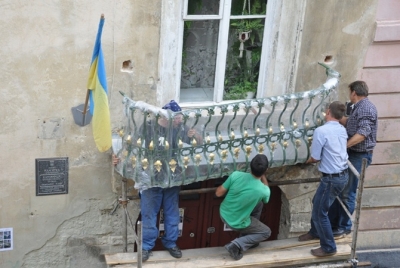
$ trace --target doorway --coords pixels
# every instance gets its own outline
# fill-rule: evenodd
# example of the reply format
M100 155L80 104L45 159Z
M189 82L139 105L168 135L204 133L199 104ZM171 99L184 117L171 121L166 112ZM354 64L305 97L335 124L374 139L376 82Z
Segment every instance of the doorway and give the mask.
M238 232L226 229L220 217L219 210L220 205L223 201L223 197L216 197L213 191L210 193L199 193L187 195L181 195L179 205L183 214L181 227L182 229L181 235L177 241L177 245L182 249L187 249L211 247L221 247L238 237ZM276 240L279 232L279 225L281 209L281 192L280 188L276 186L271 186L271 195L269 203L265 204L262 213L260 220L271 228L271 235L268 240ZM226 180L226 177L222 178L193 183L188 185L182 186L182 190L188 190L218 187ZM154 250L164 250L161 239L157 239ZM160 231L161 235L164 232Z

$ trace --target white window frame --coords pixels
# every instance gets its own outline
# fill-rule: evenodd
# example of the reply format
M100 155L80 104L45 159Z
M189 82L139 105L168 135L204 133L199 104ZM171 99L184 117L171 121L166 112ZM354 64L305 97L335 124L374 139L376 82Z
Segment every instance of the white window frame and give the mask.
M286 1L276 0L268 0L267 15L260 15L265 17L265 23L257 94L257 98L284 94L294 92L301 44L301 35L303 28L307 0ZM231 1L220 0L221 6L218 15L187 15L187 0L179 1L162 1L160 33L160 51L157 90L157 105L162 105L172 99L179 101L180 97L180 87L182 56L184 18L204 20L206 18L220 19L220 28L225 27L226 31L219 32L216 68L216 78L214 86L214 102L201 102L201 106L223 103L223 78L219 79L225 72L227 45L228 35L229 23L232 17L241 19L241 16L223 16L225 11L231 9ZM180 103L182 107L192 107L199 106L199 103ZM258 15L250 15L258 18Z
M190 0L184 0L183 7L183 15L182 13L183 20L198 20L217 19L222 19L223 10L224 4L223 6L224 0L220 0L219 13L218 15L188 15L188 1Z

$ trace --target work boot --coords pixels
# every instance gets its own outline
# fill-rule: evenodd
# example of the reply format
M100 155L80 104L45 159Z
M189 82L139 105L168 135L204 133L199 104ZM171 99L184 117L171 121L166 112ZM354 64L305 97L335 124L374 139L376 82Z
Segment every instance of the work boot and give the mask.
M179 247L177 246L170 248L166 248L169 252L172 257L176 258L180 258L182 257L182 253Z
M225 245L225 249L229 252L230 256L235 260L240 260L243 256L243 255L240 250L240 248L233 243L232 242Z
M336 251L329 253L325 252L320 246L320 248L314 249L311 250L311 254L314 256L319 257L324 257L331 256L336 254Z
M345 237L343 236L347 235L351 233L351 230L337 229L333 229L332 232L333 236L336 237Z
M150 255L151 255L151 251L149 250L143 250L142 248L142 262L144 262L148 260Z
M300 235L298 238L298 241L302 242L307 241L313 240L317 240L320 238L315 237L309 233L305 233L307 234Z

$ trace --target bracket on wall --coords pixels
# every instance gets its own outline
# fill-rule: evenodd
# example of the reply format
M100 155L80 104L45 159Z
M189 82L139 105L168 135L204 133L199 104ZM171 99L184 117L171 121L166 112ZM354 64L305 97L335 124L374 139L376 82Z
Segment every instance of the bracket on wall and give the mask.
M92 116L89 111L89 107L87 105L86 107L86 111L84 114L84 104L80 104L80 105L71 108L71 111L73 115L74 121L77 125L81 126L85 126L89 124L91 122Z

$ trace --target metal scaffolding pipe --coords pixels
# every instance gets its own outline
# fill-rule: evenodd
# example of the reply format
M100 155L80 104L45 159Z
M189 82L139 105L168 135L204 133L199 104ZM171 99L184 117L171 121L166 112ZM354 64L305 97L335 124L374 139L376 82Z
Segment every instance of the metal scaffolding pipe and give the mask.
M124 177L124 179L122 179L122 187L121 192L122 190L122 196L120 202L122 204L124 211L123 215L122 216L122 233L123 247L123 251L124 253L127 252L127 210L126 212L127 204L127 194L126 185L127 181Z
M357 194L356 199L356 203L355 216L352 241L351 250L351 261L354 262L355 260L357 241L358 233L359 221L362 204L361 205L362 199L362 195L364 186L364 182L365 172L367 164L367 159L363 158L362 161L361 173L359 177Z
M321 181L320 180L320 178L308 178L304 179L301 179L284 181L268 182L270 187L271 186L289 185L293 184L312 183ZM213 187L209 188L194 189L188 190L181 190L179 194L181 195L200 194L214 192L218 188L216 187ZM141 198L137 195L133 195L135 196L129 196L128 198L131 200L135 199L139 199Z
M343 268L352 267L354 266L350 263L341 263L339 264L325 264L309 266L305 266L308 268ZM358 262L357 266L360 267L367 266L371 266L371 262L367 262L369 261L365 262Z
M141 221L138 221L137 226L137 238L138 236L137 245L137 267L140 268L142 267L142 225Z

